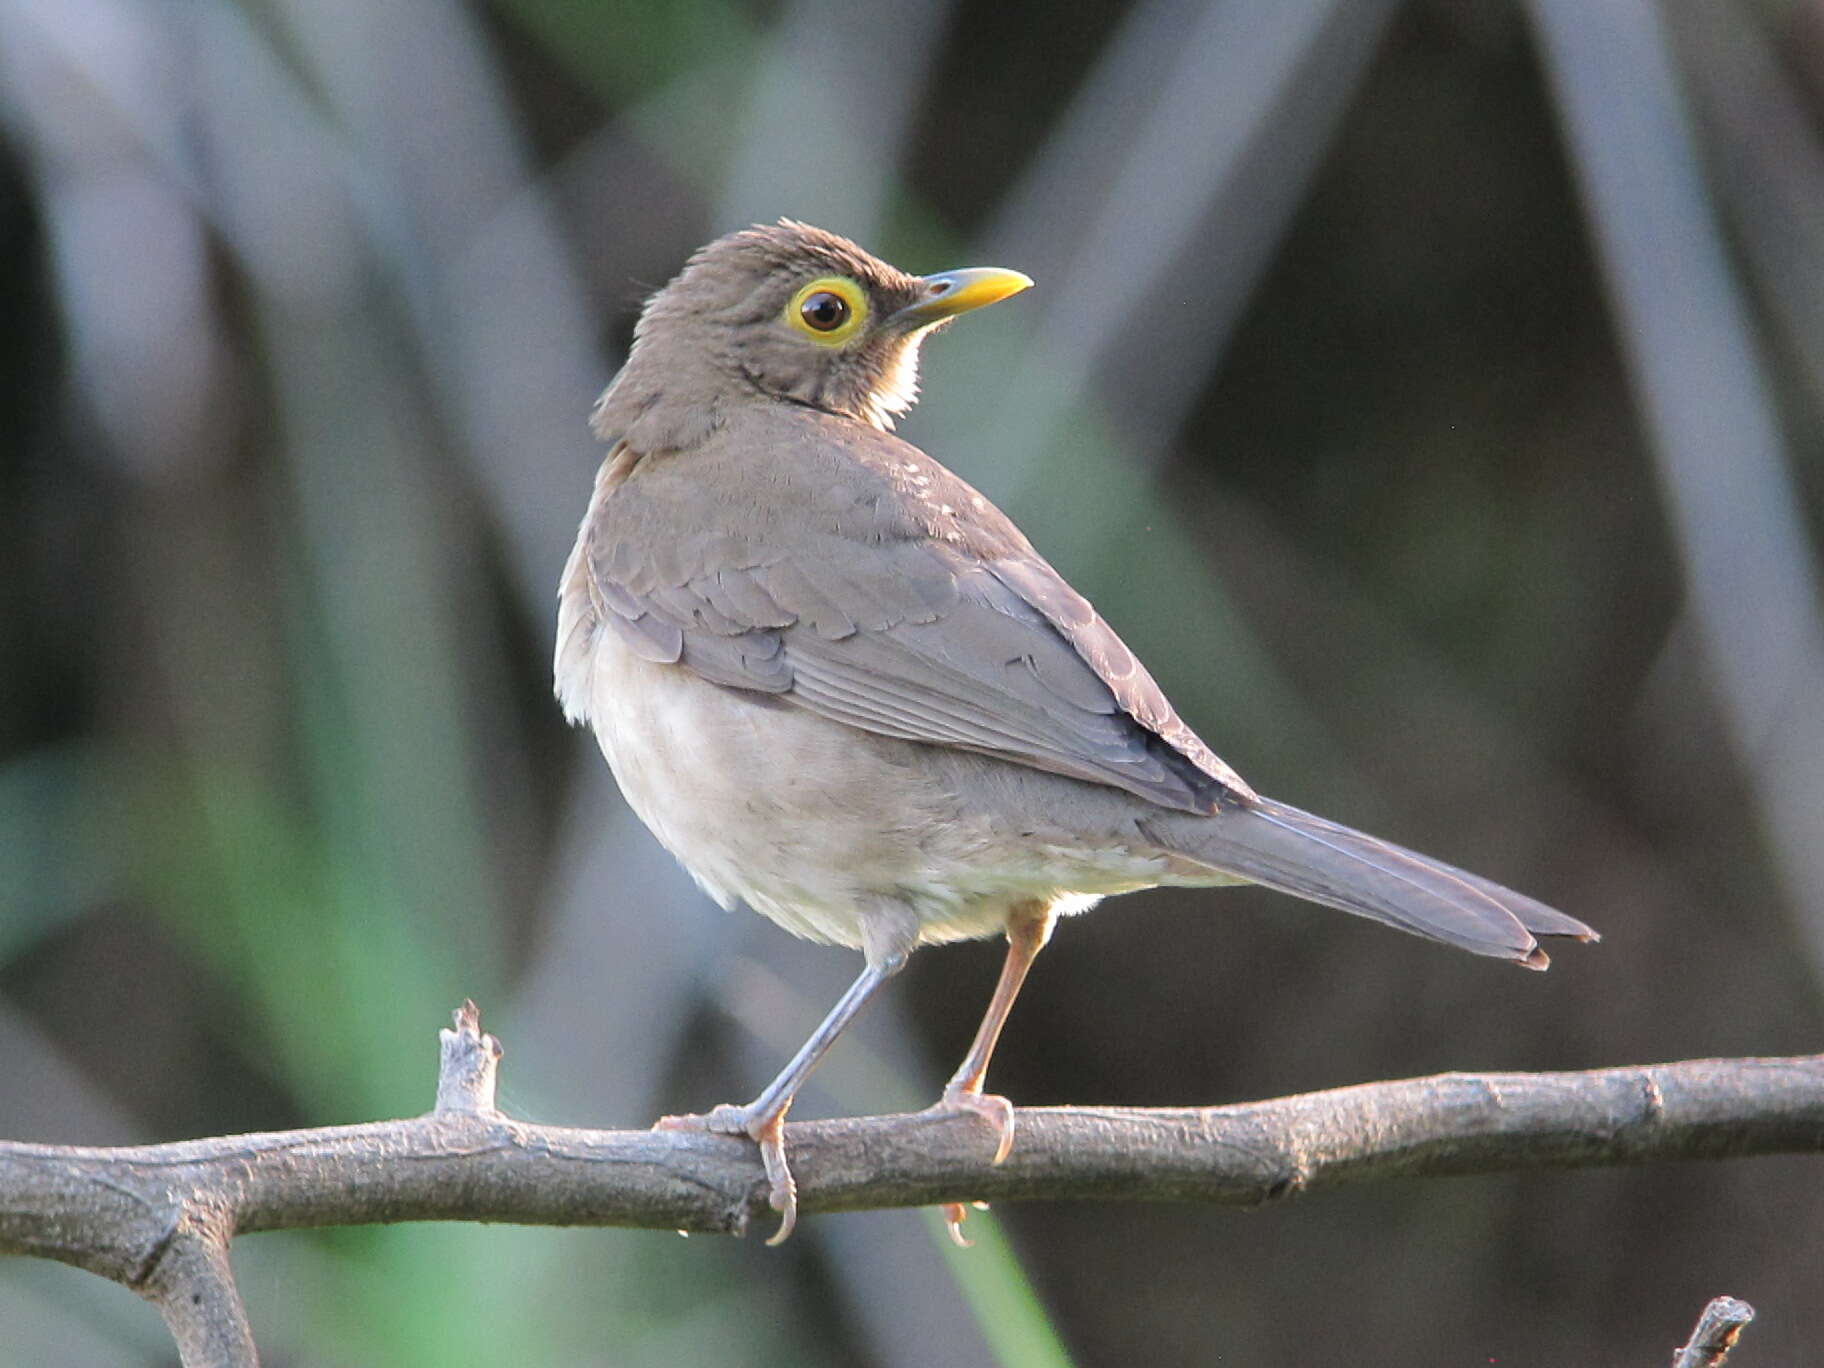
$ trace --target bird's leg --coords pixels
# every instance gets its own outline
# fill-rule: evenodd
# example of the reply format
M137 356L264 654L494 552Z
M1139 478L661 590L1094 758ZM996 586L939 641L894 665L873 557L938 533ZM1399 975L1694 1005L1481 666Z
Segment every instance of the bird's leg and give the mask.
M1009 916L1006 933L1009 947L995 991L968 1053L946 1087L938 1107L965 1109L987 1117L997 1127L998 1143L993 1162L999 1165L1011 1149L1014 1127L1012 1107L1004 1098L982 1093L989 1062L1012 1006L1037 955L1049 940L1056 916L1045 904L1027 903L1015 909Z
M758 1144L770 1186L770 1204L781 1213L781 1225L766 1244L778 1245L791 1235L796 1223L796 1186L785 1156L783 1121L803 1083L844 1029L879 988L905 964L907 955L903 952L876 959L871 956L868 965L780 1073L752 1102L741 1106L724 1104L701 1116L666 1116L657 1121L654 1129L697 1129L752 1138Z
M1005 1097L982 1092L989 1062L1012 1006L1034 961L1049 939L1057 917L1047 903L1025 903L1014 909L1007 922L1008 951L995 990L969 1051L932 1110L965 1110L981 1116L997 1129L997 1146L992 1162L997 1165L1005 1160L1013 1144L1015 1123L1012 1105ZM965 1210L961 1204L950 1203L943 1208L953 1238L961 1245L969 1244L960 1233Z

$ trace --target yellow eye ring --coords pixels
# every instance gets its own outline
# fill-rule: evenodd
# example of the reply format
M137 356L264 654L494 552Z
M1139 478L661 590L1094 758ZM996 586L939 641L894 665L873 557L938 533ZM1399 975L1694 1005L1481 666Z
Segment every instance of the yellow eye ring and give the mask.
M822 346L831 347L840 346L851 340L866 322L869 310L866 294L855 281L846 277L830 276L811 281L796 291L784 312L784 321L798 334Z

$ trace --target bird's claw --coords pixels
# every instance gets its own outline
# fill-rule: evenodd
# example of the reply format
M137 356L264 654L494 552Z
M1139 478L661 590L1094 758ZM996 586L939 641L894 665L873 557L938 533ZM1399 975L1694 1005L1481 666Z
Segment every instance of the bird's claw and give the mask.
M794 1232L797 1215L796 1185L785 1156L783 1109L769 1117L756 1117L751 1107L723 1103L707 1113L661 1117L654 1125L654 1130L695 1131L750 1138L758 1145L770 1188L769 1204L782 1215L779 1229L765 1242L769 1247L781 1244Z
M973 1248L973 1241L963 1234L962 1226L967 1214L967 1206L962 1203L944 1203L941 1208L950 1238L957 1247L965 1249Z
M784 1243L794 1231L797 1215L797 1195L796 1184L786 1159L783 1134L784 1116L781 1112L764 1125L751 1127L748 1132L759 1146L763 1163L770 1185L769 1204L782 1215L779 1227L765 1243L770 1247Z
M1005 1160L1012 1148L1015 1132L1015 1119L1014 1108L1007 1098L954 1085L946 1088L942 1098L930 1110L937 1112L948 1111L963 1111L980 1116L996 1128L997 1146L991 1162L998 1166Z
M996 1129L997 1145L991 1163L1000 1165L1011 1151L1015 1132L1015 1114L1011 1103L1003 1096L988 1094L960 1085L946 1087L943 1097L929 1109L934 1112L964 1112L981 1117ZM963 1233L963 1225L970 1205L985 1211L987 1203L977 1202L972 1204L944 1203L941 1209L951 1239L959 1248L972 1248L974 1243Z
M979 1200L971 1203L946 1203L942 1205L941 1210L950 1238L959 1248L968 1249L974 1247L974 1242L963 1234L963 1224L971 1208L984 1211L989 1210L988 1203Z

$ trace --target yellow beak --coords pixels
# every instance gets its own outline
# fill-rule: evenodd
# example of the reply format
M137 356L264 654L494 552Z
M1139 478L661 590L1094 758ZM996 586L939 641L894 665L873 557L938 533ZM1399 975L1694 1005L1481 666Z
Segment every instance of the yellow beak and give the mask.
M997 268L968 268L922 277L923 295L918 301L898 311L892 318L916 326L941 321L1014 295L1032 286L1033 280L1021 272Z

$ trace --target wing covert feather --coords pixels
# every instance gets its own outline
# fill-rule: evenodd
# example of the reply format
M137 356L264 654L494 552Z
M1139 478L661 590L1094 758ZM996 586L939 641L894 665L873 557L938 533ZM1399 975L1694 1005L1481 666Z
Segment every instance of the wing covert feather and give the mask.
M835 516L800 499L786 528L778 504L747 513L699 494L688 518L677 505L686 485L678 478L628 479L609 491L589 532L588 565L595 608L644 660L680 664L718 685L769 693L859 729L907 740L964 748L1123 789L1168 808L1207 813L1222 799L1249 801L1252 791L1196 738L1120 638L989 504L921 454L914 453L1000 521L986 527L1000 537L985 556L964 537L924 528L877 487L865 489ZM692 529L661 540L652 530L664 528Z

